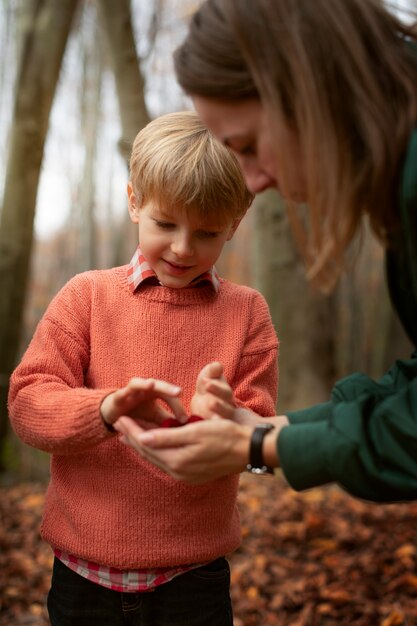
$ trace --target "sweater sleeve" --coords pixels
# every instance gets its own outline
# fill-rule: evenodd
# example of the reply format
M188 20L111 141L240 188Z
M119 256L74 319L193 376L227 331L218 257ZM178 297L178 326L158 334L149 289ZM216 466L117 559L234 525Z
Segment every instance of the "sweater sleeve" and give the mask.
M233 383L234 394L238 406L248 408L260 415L265 417L275 415L278 389L278 340L272 322L267 303L261 294L254 292L252 301L245 347Z
M12 425L18 436L29 445L51 453L60 454L79 453L111 436L101 419L99 409L103 398L113 390L91 389L85 387L84 377L89 365L89 294L88 281L81 275L68 283L52 301L36 330L32 340L20 363L12 374L9 391L9 412Z
M338 382L333 391L331 402L288 414L290 425L283 429L278 440L278 451L285 476L294 489L300 490L336 481L352 495L377 502L387 502L415 500L417 491L417 352L411 359L398 361L380 381L376 382L362 374L354 374Z

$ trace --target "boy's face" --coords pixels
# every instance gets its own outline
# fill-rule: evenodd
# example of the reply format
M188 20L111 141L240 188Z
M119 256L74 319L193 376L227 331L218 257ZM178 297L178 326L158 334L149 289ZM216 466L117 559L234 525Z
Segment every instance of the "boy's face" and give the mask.
M139 225L139 243L141 251L163 285L173 288L182 288L187 286L197 277L210 269L217 260L226 242L231 239L238 224L238 220L220 228L210 223L203 223L197 218L190 217L185 214L179 214L173 210L160 208L151 201L138 209L136 198L129 183L128 191L129 199L129 211L132 221Z

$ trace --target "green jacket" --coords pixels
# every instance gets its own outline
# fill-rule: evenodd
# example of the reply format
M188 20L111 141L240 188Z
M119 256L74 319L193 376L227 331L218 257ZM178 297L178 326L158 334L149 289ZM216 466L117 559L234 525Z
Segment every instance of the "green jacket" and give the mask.
M406 500L417 500L417 350L409 360L397 360L389 371L377 382L360 373L353 374L339 381L333 389L330 401L304 410L288 413L290 425L282 430L278 443L278 452L286 479L294 489L300 490L335 481L354 496L378 502L390 502ZM387 278L391 298L401 321L413 344L417 347L417 128L410 138L401 178L399 203L402 225L401 233L386 256Z

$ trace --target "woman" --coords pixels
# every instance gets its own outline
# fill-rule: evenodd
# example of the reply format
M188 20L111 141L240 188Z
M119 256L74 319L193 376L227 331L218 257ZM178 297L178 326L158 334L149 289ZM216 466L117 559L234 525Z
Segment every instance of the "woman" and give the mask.
M214 0L207 0L194 16L186 39L175 54L175 68L180 85L190 95L203 122L239 157L250 191L256 192L275 186L288 202L288 215L311 281L325 290L332 289L343 267L346 250L359 229L363 215L367 215L374 232L386 248L387 280L392 302L410 339L417 344L417 35L384 8L382 0ZM268 420L275 428L260 432L257 416L233 407L230 391L218 365L209 366L216 381L207 382L207 399L216 414L232 420L216 419L171 431L157 429L143 433L137 425L122 418L117 427L141 454L177 478L197 483L242 470L248 465L258 471L281 466L289 483L297 490L336 481L353 495L376 501L408 500L417 498L417 351L410 359L397 362L378 382L356 373L336 383L329 402ZM307 217L295 204L302 202L309 206Z

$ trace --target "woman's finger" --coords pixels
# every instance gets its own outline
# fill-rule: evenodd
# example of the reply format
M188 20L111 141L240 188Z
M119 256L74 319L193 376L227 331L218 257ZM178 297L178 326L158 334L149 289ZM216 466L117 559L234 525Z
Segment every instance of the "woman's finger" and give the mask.
M207 429L206 427L211 420L205 420L187 425L180 428L166 429L153 429L146 432L142 428L140 433L131 427L130 432L139 445L143 445L158 449L165 448L180 448L197 443L202 438L204 438L204 433ZM121 418L123 421L127 418Z

